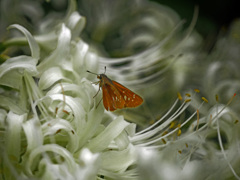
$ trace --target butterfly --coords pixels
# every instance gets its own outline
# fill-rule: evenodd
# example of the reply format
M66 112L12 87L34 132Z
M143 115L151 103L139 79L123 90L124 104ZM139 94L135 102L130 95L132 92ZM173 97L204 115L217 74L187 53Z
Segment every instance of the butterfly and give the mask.
M95 96L94 97L97 95L100 90L101 87L102 91L102 94L103 104L106 110L109 111L114 111L118 109L129 108L133 108L138 106L142 104L143 103L143 99L138 95L130 90L119 83L113 80L112 80L105 75L106 69L106 65L105 67L105 72L102 74L98 74L87 71L89 73L97 75L97 78L100 80L95 84L99 84L99 89Z

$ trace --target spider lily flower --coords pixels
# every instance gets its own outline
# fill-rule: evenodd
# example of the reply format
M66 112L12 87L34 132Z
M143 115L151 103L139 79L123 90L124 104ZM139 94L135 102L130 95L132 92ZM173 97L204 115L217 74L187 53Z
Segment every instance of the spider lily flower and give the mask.
M79 37L83 30L86 19L75 11L76 4L71 0L68 12L63 21L48 32L34 36L24 27L16 24L9 26L10 30L15 29L24 34L24 38L14 38L3 42L4 49L14 45L20 46L22 42L29 45L28 55L11 56L0 65L0 99L0 175L2 179L82 179L86 180L99 179L169 179L177 177L181 179L232 178L239 178L239 153L238 149L239 137L239 113L231 106L238 96L233 96L227 104L216 102L207 106L208 98L200 98L199 91L187 92L184 97L178 94L178 98L168 110L158 119L146 128L146 121L143 121L143 125L126 121L128 112L123 115L106 112L101 104L98 106L101 96L92 97L96 94L98 87L94 87L86 70L90 70L95 72L105 65L110 68L110 74L120 75L124 71L130 70L121 65L119 69L114 66L113 58L103 57L101 53ZM158 72L154 65L157 61L157 51L163 52L163 46L168 54L174 54L173 61L180 57L177 50L189 48L189 42L185 39L193 29L195 22L195 17L187 32L177 44L171 43L182 23L178 24L178 17L174 12L160 5L166 18L169 12L169 25L173 31L160 45L155 42L137 55L128 55L129 59L134 59L133 64L138 65L138 58L141 67ZM148 76L146 71L142 70L144 77L142 81L134 72L118 77L130 83L135 82L141 89L147 80L153 77L154 73ZM139 33L129 40L129 47L133 47L139 42L148 42L153 37L145 35L142 40ZM168 68L177 68L173 64L166 62L159 74L164 75ZM136 122L146 119L142 114L132 113ZM149 107L150 111L154 108L161 112L158 102ZM177 47L174 51L166 46L166 42ZM153 53L149 61L144 62L145 57ZM120 63L125 62L127 57L118 58ZM150 3L146 5L155 11L158 7L153 8ZM153 78L153 84L159 82L158 78ZM197 46L196 40L193 36L192 43ZM139 20L140 24L150 22ZM154 95L148 92L149 96L154 99ZM155 20L151 13L150 20ZM193 51L189 56L195 57ZM105 38L104 33L100 40ZM133 23L133 28L138 25ZM110 60L108 65L106 60Z

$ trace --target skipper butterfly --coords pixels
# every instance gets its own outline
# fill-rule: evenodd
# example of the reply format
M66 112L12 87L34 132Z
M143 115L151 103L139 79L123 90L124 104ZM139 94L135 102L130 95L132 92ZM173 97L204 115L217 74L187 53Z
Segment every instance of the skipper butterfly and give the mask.
M89 73L95 74L99 80L96 84L99 84L99 89L95 96L94 97L97 95L100 90L101 87L102 89L102 94L103 104L106 110L109 111L114 111L118 109L129 108L133 108L138 106L142 104L143 103L143 99L138 95L130 90L119 83L115 81L108 78L105 74L106 70L106 65L105 68L105 72L102 74L98 74L87 71Z

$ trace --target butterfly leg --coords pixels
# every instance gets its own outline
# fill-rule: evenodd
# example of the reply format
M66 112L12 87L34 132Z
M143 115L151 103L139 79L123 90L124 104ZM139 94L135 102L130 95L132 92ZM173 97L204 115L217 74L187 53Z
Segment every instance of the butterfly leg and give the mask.
M103 98L101 98L101 99L98 103L96 107L96 110L97 108L101 102Z
M90 84L95 84L95 85L99 84L100 81L96 81L98 82L93 82Z
M99 88L97 92L93 97L94 99L96 97L100 90L100 85Z

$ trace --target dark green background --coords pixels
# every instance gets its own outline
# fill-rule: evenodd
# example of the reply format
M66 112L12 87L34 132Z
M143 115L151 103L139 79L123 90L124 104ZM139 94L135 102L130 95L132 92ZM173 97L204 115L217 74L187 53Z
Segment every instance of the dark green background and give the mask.
M206 35L210 33L213 33L219 30L220 28L225 27L227 28L233 20L240 17L240 1L234 0L201 0L195 1L197 0L172 0L174 1L168 0L156 0L154 1L168 6L175 10L182 18L186 18L189 22L193 14L193 10L195 5L198 5L199 9L199 15L198 22L196 26L197 29L201 34Z

